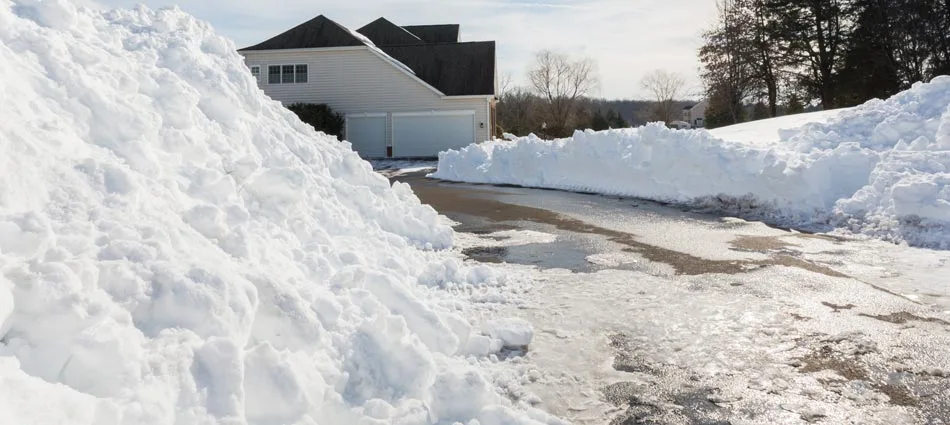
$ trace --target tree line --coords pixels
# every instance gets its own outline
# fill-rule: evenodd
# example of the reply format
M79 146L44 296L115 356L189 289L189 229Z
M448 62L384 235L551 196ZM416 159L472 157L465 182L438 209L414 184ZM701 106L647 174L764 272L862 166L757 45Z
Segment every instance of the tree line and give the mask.
M537 53L533 64L527 73L528 87L512 87L510 75L501 82L497 115L498 127L495 133L512 133L520 136L532 133L548 138L569 136L574 130L590 128L597 130L630 126L618 112L598 104L589 98L598 85L594 60L587 58L573 58L568 55L548 50L544 50Z
M524 135L531 133L547 138L568 137L576 130L591 129L598 131L613 128L623 128L655 121L670 123L682 119L682 108L693 103L680 100L685 94L686 79L677 74L661 70L652 71L641 80L641 87L651 96L651 100L609 100L592 98L593 93L598 85L594 61L588 58L577 58L561 53L546 50L536 53L535 59L527 73L528 86L512 86L510 76L502 79L497 107L498 137L505 133Z
M825 109L853 106L874 98L886 98L910 87L913 83L950 73L950 0L720 0L718 7L719 16L714 27L704 33L704 44L698 53L702 68L701 74L710 103L706 118L709 126L733 124L747 119L748 104L755 104L757 114L773 117L782 112L798 112L807 103L814 103Z

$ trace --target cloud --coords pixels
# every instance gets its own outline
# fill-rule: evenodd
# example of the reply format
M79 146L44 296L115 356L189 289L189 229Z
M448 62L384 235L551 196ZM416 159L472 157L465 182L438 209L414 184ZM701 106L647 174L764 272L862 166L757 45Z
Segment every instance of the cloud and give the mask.
M238 46L255 44L320 14L355 29L381 16L401 25L440 23L461 23L461 37L467 41L496 40L498 48L498 68L500 73L512 75L516 83L521 83L536 51L550 49L592 58L597 62L601 81L600 95L609 98L637 98L646 96L639 87L639 79L653 69L662 68L683 74L695 91L699 87L697 51L701 43L700 35L715 17L715 2L706 0L443 0L436 5L430 0L365 0L342 2L314 2L310 0L286 0L277 3L251 0L97 0L106 7L132 7L140 3L155 8L174 4L215 26L218 32L233 39Z

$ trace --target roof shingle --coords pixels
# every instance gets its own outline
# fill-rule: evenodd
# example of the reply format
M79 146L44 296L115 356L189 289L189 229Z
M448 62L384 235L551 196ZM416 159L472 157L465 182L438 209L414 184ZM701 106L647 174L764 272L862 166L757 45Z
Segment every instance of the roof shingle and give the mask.
M407 45L422 44L423 42L420 38L405 29L394 24L382 17L368 24L356 31L371 40L376 46L399 45Z
M495 95L495 41L483 42L449 43L394 46L384 46L380 48L392 57L414 70L417 76L448 96L475 95Z
M323 14L312 19L272 38L256 45L239 50L243 51L293 49L351 46L361 46L366 44L355 36L346 28L327 18Z
M460 26L457 24L444 24L442 25L423 25L403 26L403 28L415 35L427 43L450 43L459 42L459 34Z

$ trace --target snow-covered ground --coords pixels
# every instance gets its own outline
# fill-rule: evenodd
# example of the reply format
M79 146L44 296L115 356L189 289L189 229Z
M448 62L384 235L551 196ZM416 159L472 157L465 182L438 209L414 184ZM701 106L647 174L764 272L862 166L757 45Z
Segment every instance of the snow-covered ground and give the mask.
M804 125L812 123L826 124L848 109L835 109L833 110L812 112L789 115L775 118L759 120L708 130L712 135L723 140L738 142L749 145L763 147L780 142L782 138L782 133L793 132Z
M422 205L406 184L391 185L345 145L314 131L259 90L231 42L178 9L95 11L78 9L66 0L0 0L0 305L0 424L450 424L458 422L484 425L558 423L541 411L517 407L499 394L478 366L477 356L530 340L532 330L520 321L499 322L480 331L464 319L473 299L506 301L492 292L525 281L477 264L466 263L452 250L453 231L431 207Z
M835 230L856 233L916 246L950 249L950 77L939 77L928 83L921 83L887 100L874 100L857 107L819 114L824 122L808 123L796 129L781 131L791 117L722 132L741 140L724 140L705 130L671 130L659 123L632 129L578 132L570 139L544 140L531 136L511 141L491 141L441 153L437 171L431 175L440 179L481 183L510 184L637 197L709 208L786 225L817 230ZM754 138L763 142L748 143Z

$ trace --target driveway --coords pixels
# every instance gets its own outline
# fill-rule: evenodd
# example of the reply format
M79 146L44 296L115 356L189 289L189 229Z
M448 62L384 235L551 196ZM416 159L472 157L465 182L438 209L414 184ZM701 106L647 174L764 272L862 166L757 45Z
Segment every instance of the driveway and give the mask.
M450 183L431 180L418 171L392 177L410 185L421 200L456 222L464 253L474 261L498 263L498 267L530 276L534 285L515 303L484 311L483 321L498 316L519 316L533 323L536 334L528 352L491 360L497 384L516 402L528 404L580 424L732 424L792 423L864 424L950 424L950 254L868 241L793 232L739 219L703 214L645 201L545 190Z

